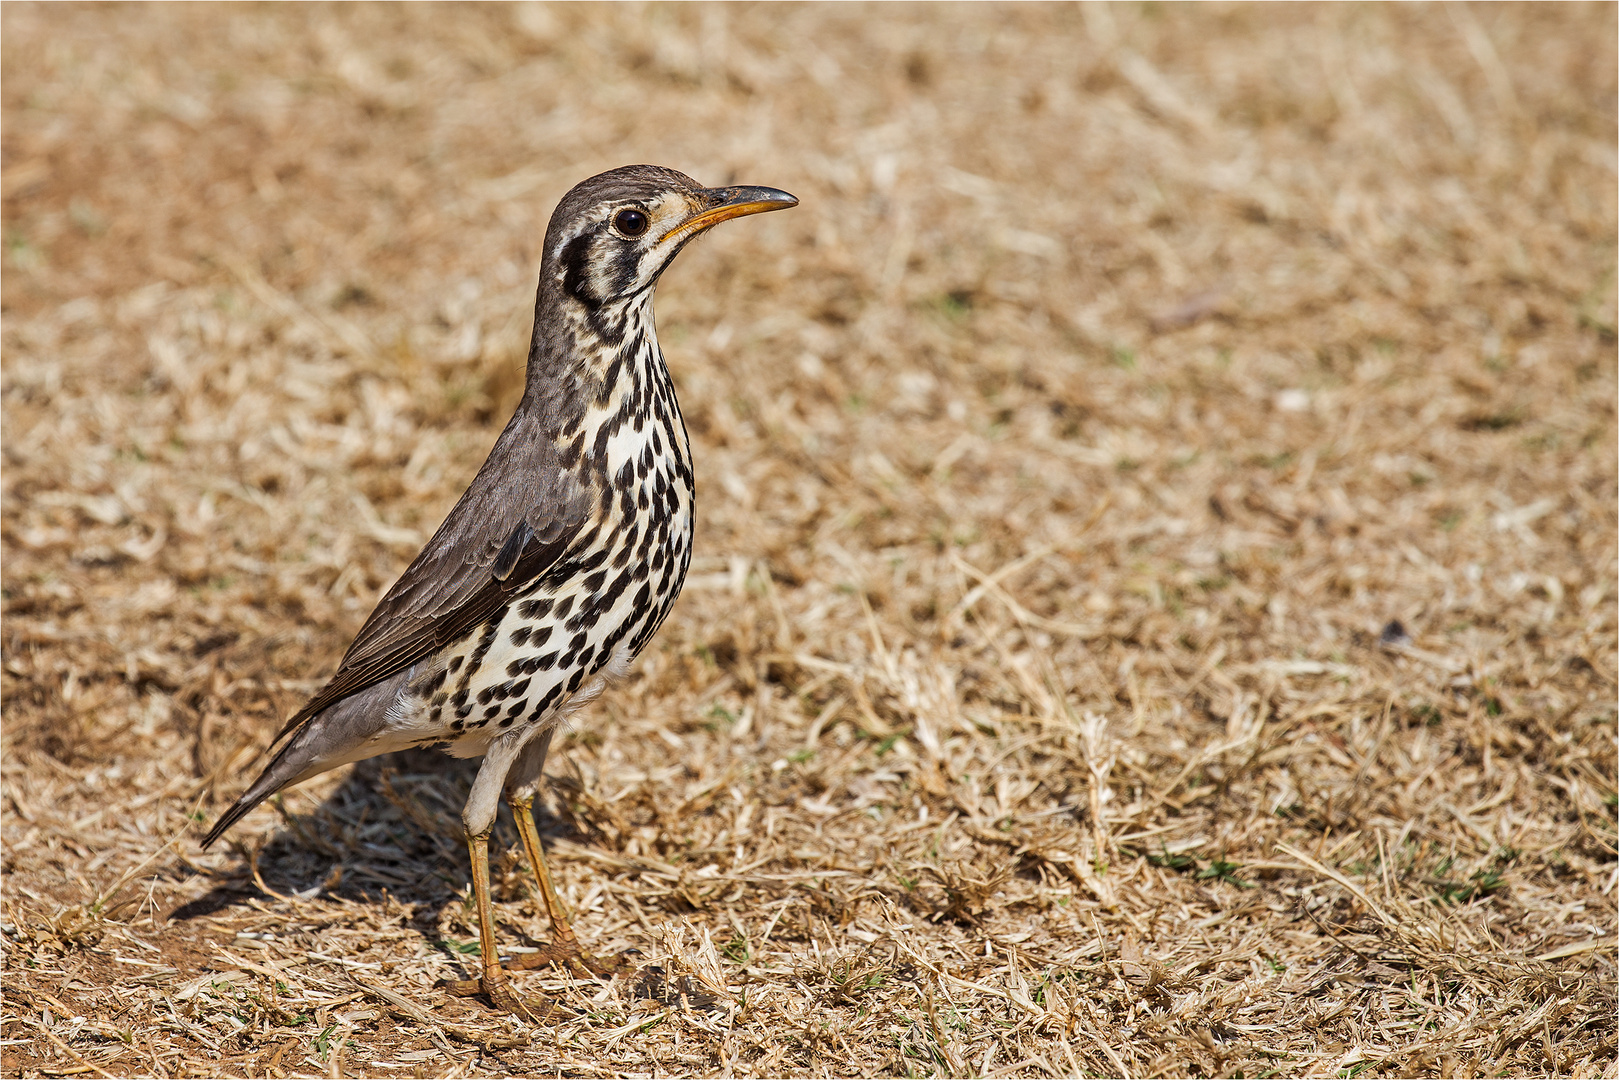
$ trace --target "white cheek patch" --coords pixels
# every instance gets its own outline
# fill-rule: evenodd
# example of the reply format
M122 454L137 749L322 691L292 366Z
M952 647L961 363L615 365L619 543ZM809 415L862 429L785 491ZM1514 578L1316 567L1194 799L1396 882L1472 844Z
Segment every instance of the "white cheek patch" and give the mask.
M660 223L663 227L659 232L660 237L677 226L693 213L693 208L686 196L673 192L666 192L653 201L649 207L653 221Z
M645 258L685 221L704 208L683 193L667 191L650 200L634 203L616 203L605 205L585 218L583 223L557 238L550 251L551 259L560 260L568 245L583 235L599 228L602 232L591 245L585 271L593 284L609 283L614 290L635 292L645 287L667 259ZM610 218L626 205L644 206L652 224L645 235L632 243L611 230ZM633 250L637 258L639 273L634 281L626 283L616 277L621 270L620 258L626 250Z
M662 243L665 238L696 213L700 212L702 208L686 196L675 192L668 192L661 195L651 203L652 218L657 226L657 243Z

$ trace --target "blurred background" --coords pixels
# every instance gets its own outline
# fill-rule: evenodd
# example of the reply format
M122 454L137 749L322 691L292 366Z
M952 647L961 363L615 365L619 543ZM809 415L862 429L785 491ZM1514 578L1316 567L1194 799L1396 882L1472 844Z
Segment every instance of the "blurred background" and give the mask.
M774 992L722 1037L672 1023L631 1046L608 1037L640 1004L603 1005L570 1045L463 1064L473 1072L609 1061L617 1068L1065 1072L1379 1069L1611 1075L1614 911L1616 26L1614 5L332 6L5 5L3 25L4 807L7 988L39 1011L89 1013L89 1027L6 1026L8 1070L77 1066L60 1047L110 1070L257 1067L328 1068L310 1019L200 1007L147 1051L98 1033L93 991L123 986L131 1018L158 1007L103 955L119 933L140 938L174 980L193 978L246 926L353 925L387 888L411 934L354 933L424 988L454 960L433 942L469 933L458 899L461 767L436 759L325 777L248 819L236 852L170 848L112 905L91 903L196 812L210 821L468 482L519 396L544 226L559 196L584 177L632 161L794 192L797 210L724 227L682 255L660 286L658 325L697 455L699 530L688 590L631 681L583 718L550 769L561 792L544 824L588 940L705 967L651 931L672 921L725 943L710 981L746 976ZM1061 971L1087 988L1090 1013L1044 989L1014 1034L990 1021L1009 1000L953 989L909 956L1014 995ZM1430 974L1459 998L1309 979L1355 966L1339 933L1415 988ZM406 1046L386 1017L355 1022L350 1069ZM961 1027L920 1020L923 984L956 995ZM269 839L261 885L308 898L279 908L249 880L244 851ZM505 917L533 913L508 861ZM846 1040L782 1040L811 1019ZM883 971L858 1009L839 987Z

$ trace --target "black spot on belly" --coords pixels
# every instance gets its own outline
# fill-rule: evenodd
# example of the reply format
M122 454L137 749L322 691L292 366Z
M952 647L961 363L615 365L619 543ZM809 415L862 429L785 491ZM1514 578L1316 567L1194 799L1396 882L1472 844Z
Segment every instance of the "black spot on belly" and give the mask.
M490 705L485 711L482 720L487 721L496 717L502 712L502 706L498 705Z
M460 654L451 659L446 669L448 673L454 673L458 671L466 658Z
M487 623L477 645L473 651L470 662L470 667L475 670L480 664L493 643L498 631L499 625L507 613L510 605L504 605L495 610Z
M441 706L448 700L448 696L447 692L441 690L433 695L429 703L435 707L435 712L437 711L437 707Z
M526 620L539 620L545 618L551 611L554 601L550 599L542 599L524 602L519 607L519 615Z
M510 696L515 697L525 697L531 680L528 678L524 678L510 686Z
M557 660L558 653L554 651L531 660L525 664L526 671L531 672L550 670Z
M593 595L599 593L607 577L607 570L602 570L586 578L584 582L584 591Z
M586 673L581 669L574 672L567 685L570 693L577 691Z
M620 574L600 597L597 605L600 610L604 612L612 607L627 587L630 581L630 575L627 571Z
M566 619L572 608L574 601L574 597L570 595L562 599L555 607L554 616L555 620L560 621Z
M552 707L565 691L561 684L552 687L541 699L534 711L534 716L537 720Z
M516 717L522 714L527 708L527 704L526 699L514 702L507 711L508 717Z
M526 626L520 626L512 632L509 639L512 644L519 647L526 644L533 628Z
M638 527L632 525L629 530L624 542L617 550L612 560L612 568L622 571L633 554L638 534Z
M479 705L484 705L488 703L495 694L497 689L495 686L487 686L478 693L476 700Z
M442 703L431 708L429 715L429 720L435 723L441 722L442 712Z
M458 709L466 705L468 695L468 691L464 686L452 696L450 700Z
M552 626L547 625L537 628L533 633L529 643L535 647L540 647L546 644L552 635L553 630Z

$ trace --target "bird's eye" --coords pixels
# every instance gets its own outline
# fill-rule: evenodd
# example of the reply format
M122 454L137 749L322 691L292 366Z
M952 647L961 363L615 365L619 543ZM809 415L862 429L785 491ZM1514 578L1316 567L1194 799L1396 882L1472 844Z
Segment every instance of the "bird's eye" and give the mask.
M643 211L632 209L625 209L618 212L613 219L613 225L618 232L627 237L637 237L641 235L647 230L649 223L647 215Z

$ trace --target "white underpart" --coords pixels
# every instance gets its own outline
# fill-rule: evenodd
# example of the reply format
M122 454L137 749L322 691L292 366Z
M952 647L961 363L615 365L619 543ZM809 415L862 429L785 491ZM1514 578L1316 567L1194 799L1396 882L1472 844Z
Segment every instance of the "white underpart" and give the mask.
M606 664L571 694L562 696L538 722L525 721L504 730L494 722L452 734L430 719L427 704L403 691L389 709L389 727L372 741L393 750L432 740L448 741L447 753L461 758L495 754L495 748L516 737L520 745L533 735L565 722L627 673L633 661L629 635L619 641ZM509 609L483 659L479 684L507 679L507 665L533 656L539 651L564 650L572 635L558 624L544 647L512 644L511 633L526 622L515 603ZM627 423L604 443L607 477L616 477L627 462L633 469L656 430L665 443L682 430L671 431L654 416L641 429ZM634 583L619 593L612 607L602 612L589 632L593 640L602 639L642 614L633 607L639 584ZM665 478L676 494L677 506L670 516L670 535L682 537L689 548L692 532L692 506L684 486L672 477ZM530 675L526 700L539 701L559 683L571 679L575 669L557 667ZM541 591L525 599L550 599L557 603L572 595L572 611L578 612L592 597L572 581L557 591ZM652 469L635 483L654 502L661 461L656 459ZM617 392L601 412L616 414L622 394ZM620 528L614 541L621 545L629 539L627 529ZM586 431L601 419L594 415L586 419ZM651 356L637 358L641 363L656 362ZM461 651L471 652L476 636ZM635 539L638 546L645 534L638 533ZM609 569L609 583L618 571Z
M552 710L542 722L522 725L496 734L481 751L484 758L463 811L463 823L469 835L485 835L491 829L508 773L523 747L531 740L547 730L566 723L571 716L598 698L609 683L617 681L626 675L634 658L626 642L621 642L615 649L607 664L575 692ZM460 750L472 740L464 739L452 746L452 753L458 757L476 756Z
M462 816L470 835L480 835L490 829L510 770L532 740L565 723L600 696L608 685L625 677L634 659L632 641L651 614L634 606L642 584L632 580L587 629L590 641L600 642L629 626L604 662L572 694L560 694L543 715L531 719L526 710L512 727L499 727L500 717L453 732L442 718L434 722L428 703L404 691L389 709L389 726L372 741L379 745L365 756L407 746L442 742L453 757L485 757ZM679 561L689 561L694 528L690 490L671 470L673 455L689 462L689 446L677 413L662 418L653 409L643 421L626 421L603 445L605 462L594 463L613 484L627 464L633 476L656 432L664 452L652 455L652 468L632 481L652 506L657 506L660 479L674 494L675 505L667 514L668 539L682 544ZM531 703L545 699L558 685L571 681L578 669L572 665L512 677L507 666L553 650L565 654L573 636L560 622L551 622L552 633L541 647L531 639L514 646L512 632L535 621L522 615L523 601L551 600L554 608L571 597L570 613L579 613L596 598L573 579L554 591L538 591L509 606L469 684L474 696L480 687L527 678L528 686L520 700ZM624 378L604 405L594 407L582 426L589 432L616 415L635 384L650 387L654 370L662 366L652 327L652 297L649 289L629 316L629 334L645 342L632 361L638 369L634 378ZM618 519L620 495L615 495L609 528L611 546L604 589L624 571L613 563L631 538L628 523ZM466 659L483 637L482 629L435 660L447 664L456 653ZM633 539L637 550L665 512L658 509L642 517ZM670 397L664 407L679 410Z
M484 761L476 777L463 811L463 823L469 835L484 835L491 829L508 774L523 747L547 730L566 723L572 715L595 700L611 682L617 681L626 675L634 658L626 643L620 643L607 664L577 692L552 711L546 722L531 724L509 730L493 740L484 753Z

